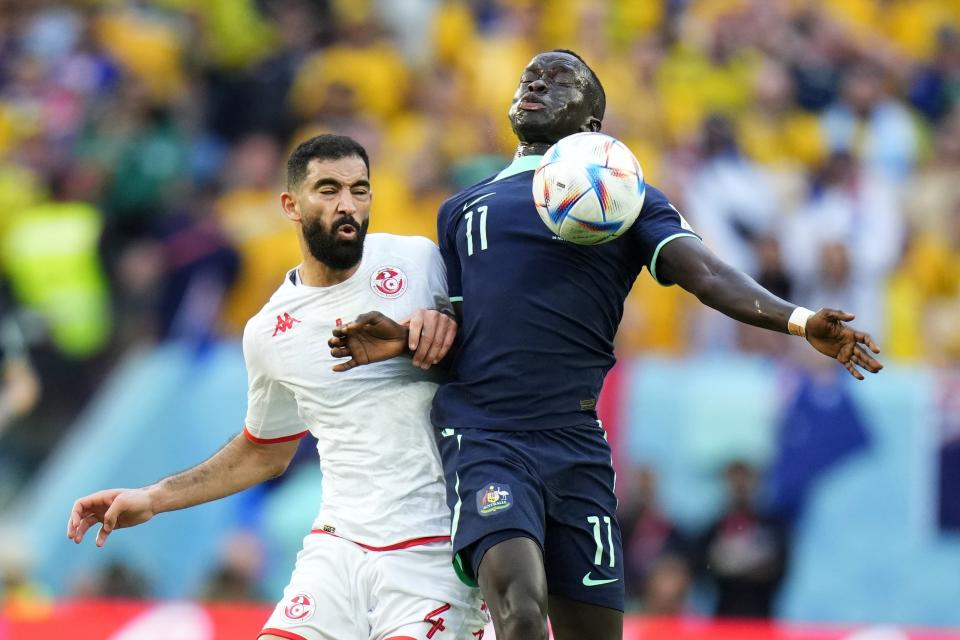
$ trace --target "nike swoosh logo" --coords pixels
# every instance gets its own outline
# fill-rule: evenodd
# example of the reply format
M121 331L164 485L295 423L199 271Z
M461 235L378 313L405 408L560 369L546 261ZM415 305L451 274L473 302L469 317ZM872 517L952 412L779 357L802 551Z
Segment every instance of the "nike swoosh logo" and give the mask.
M485 194L479 197L465 205L464 204L463 210L464 212L477 203L489 197L493 196L497 192L490 192L492 193Z
M612 579L603 579L597 580L590 577L590 571L583 577L582 582L584 586L590 587L608 584L620 580L616 578Z

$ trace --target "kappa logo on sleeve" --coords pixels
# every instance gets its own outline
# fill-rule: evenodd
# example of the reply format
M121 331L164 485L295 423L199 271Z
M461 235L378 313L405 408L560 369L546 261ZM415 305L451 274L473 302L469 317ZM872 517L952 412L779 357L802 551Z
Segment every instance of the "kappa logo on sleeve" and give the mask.
M509 485L503 484L489 483L485 487L478 491L476 497L478 514L484 517L490 516L508 509L513 506L512 492Z

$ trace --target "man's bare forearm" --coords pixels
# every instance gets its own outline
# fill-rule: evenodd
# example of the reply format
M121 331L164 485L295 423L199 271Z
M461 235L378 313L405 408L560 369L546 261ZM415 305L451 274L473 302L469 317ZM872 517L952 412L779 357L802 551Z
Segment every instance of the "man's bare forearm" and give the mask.
M157 513L186 508L228 496L282 474L285 470L297 447L297 441L265 445L259 445L251 442L241 433L234 438L215 454L203 462L185 471L168 477L146 488L150 493Z
M658 264L658 274L674 282L697 297L704 304L736 320L755 326L784 333L788 333L788 321L796 305L775 296L746 274L726 264L694 238L681 238L669 243L662 250Z
M793 310L796 306L772 294L747 275L724 264L721 270L698 296L699 301L736 320L755 326L787 334L788 320Z

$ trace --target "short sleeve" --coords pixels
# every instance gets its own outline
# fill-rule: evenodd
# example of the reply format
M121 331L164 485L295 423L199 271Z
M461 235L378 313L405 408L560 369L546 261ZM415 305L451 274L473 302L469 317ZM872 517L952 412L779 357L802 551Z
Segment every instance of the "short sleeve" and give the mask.
M630 232L639 248L639 257L658 283L666 286L674 283L657 276L657 262L660 252L665 245L678 238L688 237L700 238L681 214L660 191L647 186L647 198L640 215Z
M438 215L438 232L439 252L444 268L449 302L462 302L463 298L461 279L461 267L457 250L455 228L448 201L441 206Z
M442 311L453 311L450 300L445 263L438 247L431 242L429 249L428 280L430 290L429 292L433 302L433 308Z
M243 347L248 377L248 403L244 429L245 436L255 443L271 443L284 442L301 438L308 433L299 415L296 400L290 391L272 377L266 357L259 343L250 323L244 332Z

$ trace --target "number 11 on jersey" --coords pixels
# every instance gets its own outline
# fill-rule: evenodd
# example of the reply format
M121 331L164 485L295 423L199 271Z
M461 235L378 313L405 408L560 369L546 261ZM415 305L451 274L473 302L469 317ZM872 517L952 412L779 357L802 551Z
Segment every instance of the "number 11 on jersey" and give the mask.
M482 205L477 208L477 213L479 213L480 241L480 251L487 250L487 240L486 227L488 206ZM467 255L472 256L474 252L473 229L473 225L474 211L472 210L465 214L465 219L467 223L466 231L467 249Z

